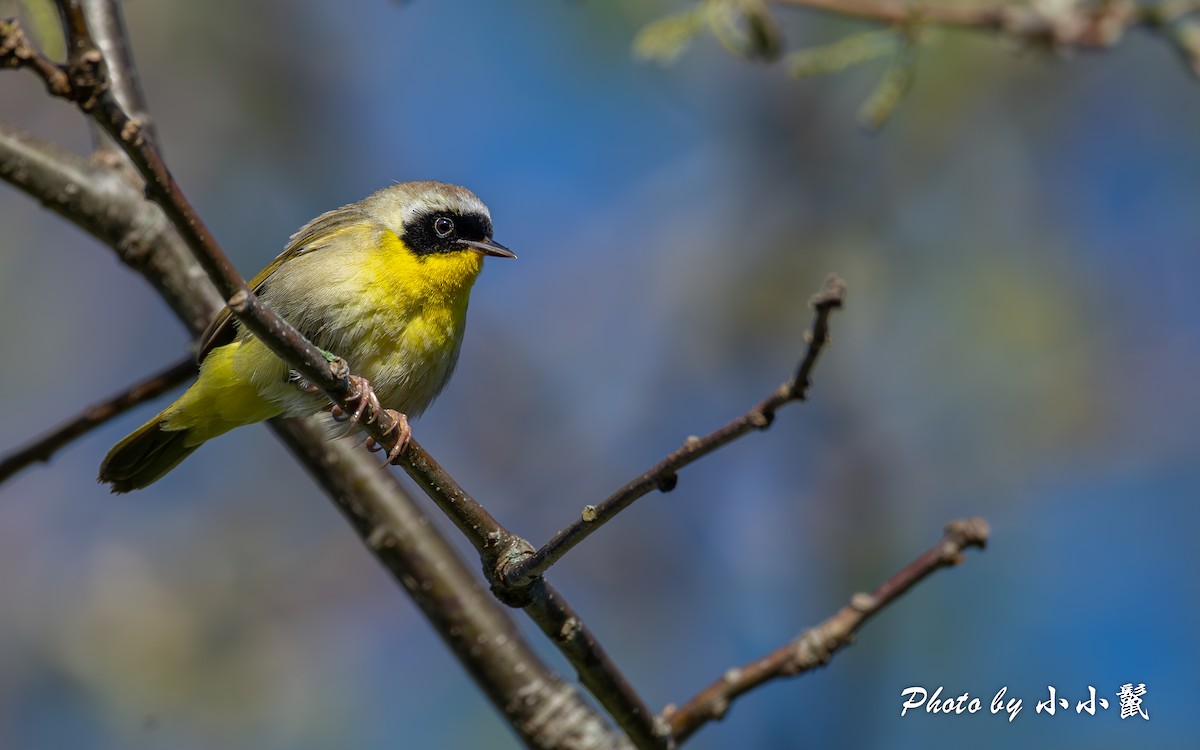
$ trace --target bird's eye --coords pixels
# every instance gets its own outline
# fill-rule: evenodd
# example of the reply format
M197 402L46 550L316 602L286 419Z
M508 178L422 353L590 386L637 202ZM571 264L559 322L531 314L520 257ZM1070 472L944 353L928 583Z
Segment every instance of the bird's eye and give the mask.
M435 232L439 238L446 238L453 234L454 230L454 224L452 220L443 216L435 219L433 226Z

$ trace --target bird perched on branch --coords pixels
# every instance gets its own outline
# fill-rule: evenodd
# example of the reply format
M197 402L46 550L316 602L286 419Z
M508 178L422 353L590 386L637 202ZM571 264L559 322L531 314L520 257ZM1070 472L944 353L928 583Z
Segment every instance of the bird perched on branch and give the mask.
M402 442L408 437L407 416L417 417L439 393L454 370L463 337L470 290L482 267L484 256L517 257L494 239L489 209L468 189L437 182L404 182L385 188L362 200L321 215L295 233L284 251L248 284L263 301L325 352L342 357L359 377L360 399L373 399L393 409ZM329 400L303 382L254 335L238 326L227 308L218 315L200 340L198 379L179 399L111 449L100 466L99 479L118 493L143 488L161 478L206 441L237 427L279 416L307 416L329 408Z

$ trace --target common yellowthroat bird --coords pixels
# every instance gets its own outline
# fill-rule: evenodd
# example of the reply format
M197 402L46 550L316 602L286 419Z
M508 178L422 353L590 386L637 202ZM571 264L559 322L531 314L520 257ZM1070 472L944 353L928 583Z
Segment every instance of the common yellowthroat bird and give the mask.
M400 182L360 201L318 216L293 235L285 250L248 284L272 308L322 350L343 358L354 372L369 383L380 403L397 411L405 431L408 416L417 417L441 391L455 367L463 337L470 290L482 268L484 256L515 258L515 254L492 239L493 228L488 208L468 189L437 182ZM161 478L206 441L237 427L279 416L307 416L329 408L329 400L301 382L263 343L238 325L227 308L218 315L200 340L198 380L175 402L111 449L100 466L99 476L116 494L143 488Z

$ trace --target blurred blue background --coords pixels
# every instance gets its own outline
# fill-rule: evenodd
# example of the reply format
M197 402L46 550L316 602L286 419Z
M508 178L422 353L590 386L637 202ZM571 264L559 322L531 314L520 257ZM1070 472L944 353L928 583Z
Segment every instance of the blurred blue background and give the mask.
M921 54L916 85L891 124L874 136L855 126L855 111L882 71L879 65L802 83L731 58L706 38L668 69L634 60L629 48L639 27L684 3L437 2L129 3L125 11L145 85L173 171L228 252L250 276L309 218L400 179L435 179L469 185L492 207L497 238L521 254L518 262L490 263L477 286L458 375L415 430L426 447L510 527L537 543L692 434L704 433L745 410L787 377L802 351L808 297L833 270L851 287L808 405L787 407L769 433L751 436L684 473L675 493L649 496L570 555L551 575L653 708L683 700L729 667L764 654L873 587L937 539L946 519L982 514L993 524L993 546L927 581L873 621L825 670L758 690L692 739L691 748L1191 747L1196 738L1200 455L1200 251L1200 90L1161 40L1136 32L1111 52L1056 61L982 35L944 34ZM93 479L102 453L158 407L127 415L0 488L0 748L510 748L518 745L412 605L264 427L245 428L212 443L147 492L112 498ZM11 188L0 189L1 450L182 355L187 336L152 291L97 244ZM0 118L78 149L89 147L83 121L28 74L0 75ZM900 717L901 691L912 685L989 699L1003 685L1026 705L1014 723L993 715ZM1033 713L1050 684L1072 700L1144 682L1150 720ZM806 13L779 11L792 48L865 28ZM569 675L568 666L518 617L553 666Z

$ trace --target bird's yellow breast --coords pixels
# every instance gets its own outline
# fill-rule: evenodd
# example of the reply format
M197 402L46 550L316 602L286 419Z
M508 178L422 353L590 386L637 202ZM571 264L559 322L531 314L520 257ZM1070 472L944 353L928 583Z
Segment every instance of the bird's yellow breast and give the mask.
M398 302L406 309L419 314L420 310L465 309L470 290L482 267L483 260L480 253L470 250L448 253L436 253L420 256L410 251L392 231L382 231L374 243L374 250L361 256L361 271L356 275L363 279L378 279L379 283L366 293L374 297L373 302L385 307Z

